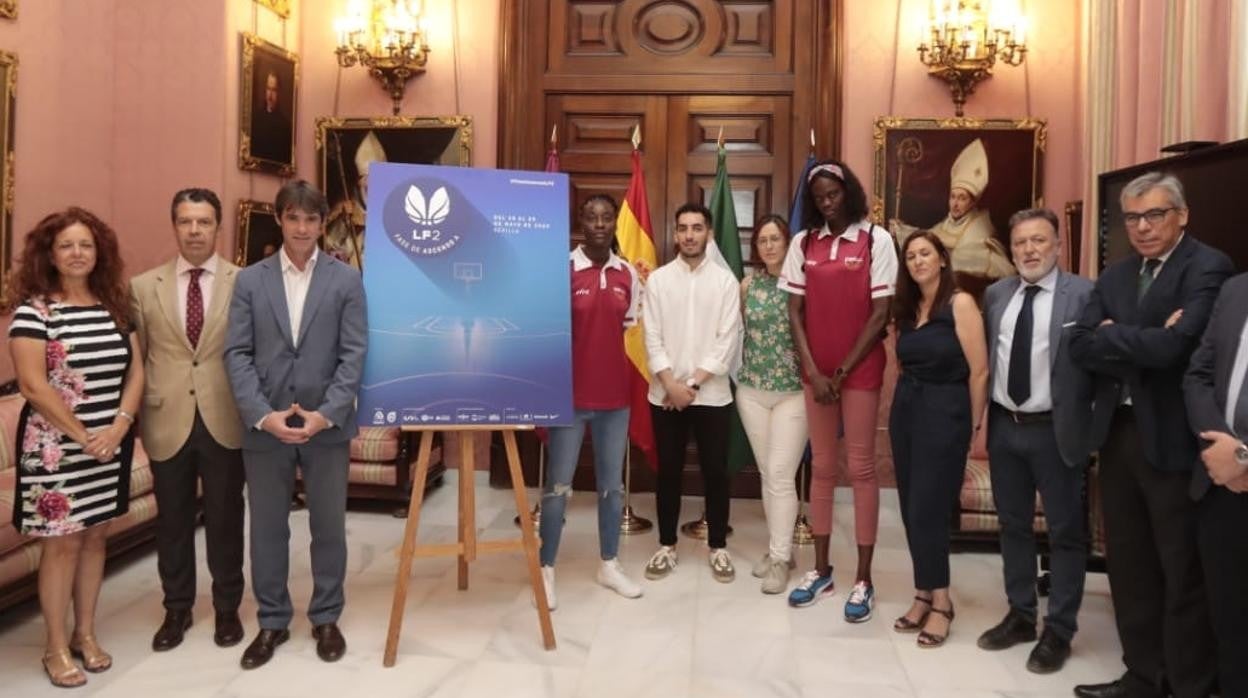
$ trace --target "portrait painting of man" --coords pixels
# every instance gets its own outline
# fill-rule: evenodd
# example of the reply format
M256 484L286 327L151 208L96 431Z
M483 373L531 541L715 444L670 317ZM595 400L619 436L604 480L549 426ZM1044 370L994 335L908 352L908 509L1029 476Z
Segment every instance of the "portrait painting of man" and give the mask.
M294 173L295 124L298 75L298 56L251 34L242 34L242 49L240 112L240 168L247 170L256 170L285 175Z
M238 228L235 264L241 267L249 266L275 253L282 244L282 238L280 225L275 215L272 203L249 200L240 200L237 217Z

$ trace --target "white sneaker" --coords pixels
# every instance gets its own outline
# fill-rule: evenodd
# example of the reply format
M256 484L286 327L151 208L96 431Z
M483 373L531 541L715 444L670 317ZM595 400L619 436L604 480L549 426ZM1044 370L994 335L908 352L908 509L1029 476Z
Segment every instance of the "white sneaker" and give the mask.
M785 591L789 582L790 572L788 565L782 561L772 561L763 578L761 589L762 593L767 594L779 594Z
M642 588L627 576L618 560L618 559L603 560L597 574L597 582L601 585L614 591L625 598L637 598L643 595Z
M675 568L677 564L677 556L674 547L664 545L659 548L649 561L645 569L645 577L652 580L660 579L671 573Z
M709 563L714 579L719 582L724 583L728 583L733 581L735 577L735 569L732 563L731 558L726 548L718 548L710 550L709 559Z
M547 600L548 610L554 611L557 605L555 589L555 572L553 566L541 566L541 574Z
M765 577L768 573L772 565L773 561L772 557L769 553L765 553L763 557L754 565L751 572L752 576L759 578ZM794 557L790 556L787 562L787 570L794 570L796 565Z

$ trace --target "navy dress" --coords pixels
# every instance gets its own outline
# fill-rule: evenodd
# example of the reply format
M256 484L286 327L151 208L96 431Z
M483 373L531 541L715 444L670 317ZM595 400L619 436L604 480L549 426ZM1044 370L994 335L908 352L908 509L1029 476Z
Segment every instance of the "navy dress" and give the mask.
M951 302L931 312L928 322L917 328L901 326L896 351L901 371L897 382L889 420L890 436L899 492L901 513L913 564L916 589L927 590L949 587L949 555L951 522L958 500L971 438L972 424L968 378L970 371L956 333Z

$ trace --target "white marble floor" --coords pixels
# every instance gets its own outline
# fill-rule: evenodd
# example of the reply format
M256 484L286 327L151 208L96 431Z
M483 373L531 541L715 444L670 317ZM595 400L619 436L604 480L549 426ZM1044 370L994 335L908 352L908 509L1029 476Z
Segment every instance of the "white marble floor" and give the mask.
M642 696L787 697L1066 697L1075 683L1113 679L1122 672L1105 576L1090 574L1073 655L1063 672L1042 678L1025 671L1027 646L993 654L976 649L975 637L1005 614L997 555L956 554L952 563L957 616L948 645L935 650L918 650L912 635L893 634L890 621L906 608L912 593L909 562L894 494L886 491L874 569L879 602L874 619L862 625L848 625L840 616L855 564L848 529L853 520L849 490L839 491L833 549L837 597L809 609L790 609L782 597L762 595L748 568L767 549L760 503L734 500L729 548L739 569L736 582L722 585L711 578L702 544L683 538L678 548L681 564L674 576L659 582L643 581L645 597L628 601L593 583L597 552L594 496L577 492L570 507L558 569L558 610L552 615L559 649L543 651L521 554L485 556L472 566L470 590L457 592L453 559L416 561L396 667L386 670L381 663L403 522L383 513L348 513L350 549L346 611L340 623L349 644L347 657L333 665L318 661L307 618L296 614L292 638L266 667L244 673L237 665L242 648L218 649L212 642L212 610L200 536L200 594L193 627L181 647L162 655L150 651L150 638L162 617L154 551L109 572L103 589L98 634L115 658L114 669L90 678L77 695L187 698L349 696L638 698ZM36 606L29 604L0 616L0 695L26 698L67 694L50 687L39 665L44 631ZM422 541L454 541L456 516L453 472L445 486L430 497L421 517ZM490 490L482 480L478 487L478 516L483 538L515 535L511 492ZM292 593L297 609L305 606L310 592L305 511L292 514ZM654 532L622 539L621 560L637 579L658 541ZM633 502L639 514L653 519L653 496L640 494ZM248 598L242 610L249 642L255 631L254 605ZM683 519L698 515L701 502L687 498ZM808 546L799 552L799 568L812 564Z

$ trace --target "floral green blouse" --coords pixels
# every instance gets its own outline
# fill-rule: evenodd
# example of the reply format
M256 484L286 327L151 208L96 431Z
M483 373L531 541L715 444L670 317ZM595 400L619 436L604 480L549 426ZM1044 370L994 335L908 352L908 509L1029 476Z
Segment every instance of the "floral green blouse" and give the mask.
M745 293L744 322L745 328L742 366L738 375L738 383L759 390L784 392L802 390L798 358L791 332L787 312L788 294L777 287L778 278L759 271L752 278Z

